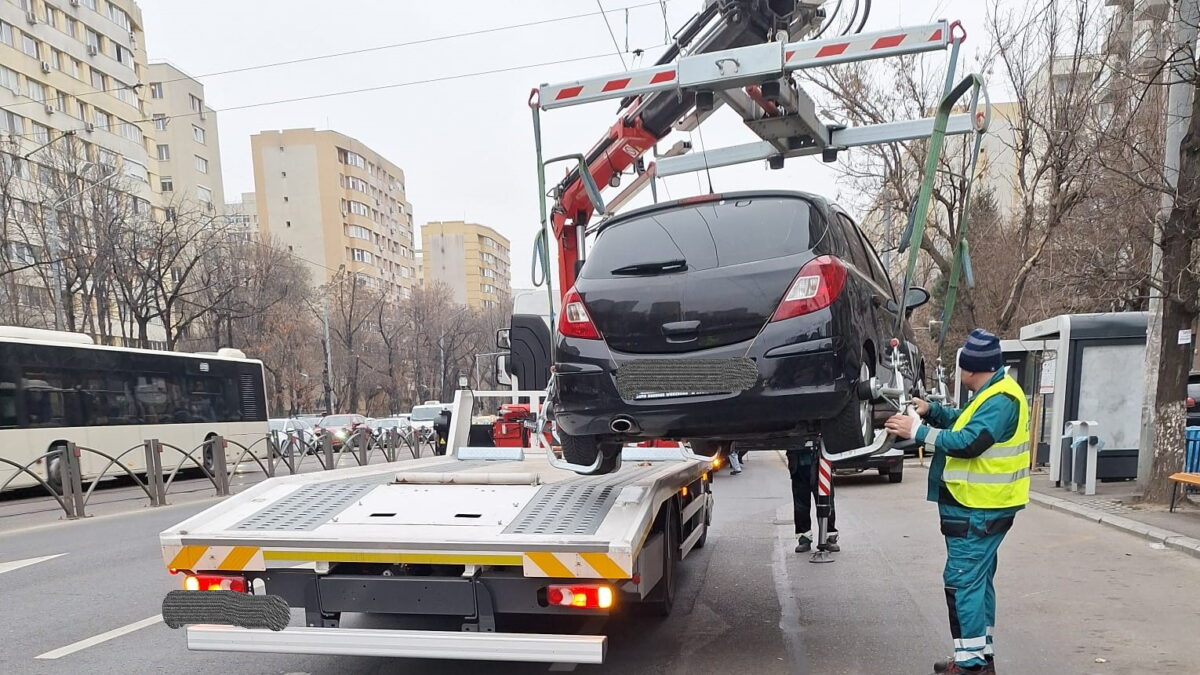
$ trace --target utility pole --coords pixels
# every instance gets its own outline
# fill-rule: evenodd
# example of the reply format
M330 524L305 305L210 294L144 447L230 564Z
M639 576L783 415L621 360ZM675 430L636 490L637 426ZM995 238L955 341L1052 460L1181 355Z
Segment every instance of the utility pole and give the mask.
M1197 27L1200 22L1200 0L1178 0L1172 12L1172 41L1165 53L1173 56L1173 67L1164 71L1169 83L1164 156L1164 179L1168 188L1162 195L1160 209L1155 223L1151 265L1151 279L1161 279L1162 259L1162 229L1173 208L1178 176L1181 144L1190 120L1195 72L1194 49L1197 39ZM1142 415L1137 472L1137 485L1144 491L1148 484L1154 453L1157 393L1160 370L1160 352L1163 339L1163 299L1161 291L1152 285L1149 292Z
M333 414L332 388L332 369L330 339L328 298L326 297L323 302L323 310L324 344L325 358L324 373L325 411L327 415Z

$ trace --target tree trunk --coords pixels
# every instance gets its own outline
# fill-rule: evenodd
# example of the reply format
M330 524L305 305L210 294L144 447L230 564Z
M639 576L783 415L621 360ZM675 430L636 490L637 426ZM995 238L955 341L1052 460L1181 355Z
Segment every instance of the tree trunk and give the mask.
M1163 227L1161 273L1159 281L1163 286L1162 329L1159 351L1159 377L1154 399L1155 422L1153 431L1154 441L1152 451L1151 464L1143 497L1146 502L1167 503L1171 494L1170 475L1183 470L1186 451L1185 432L1186 417L1185 400L1188 373L1193 359L1193 340L1189 338L1185 344L1179 344L1180 331L1192 329L1197 318L1197 296L1200 279L1189 267L1193 258L1193 248L1200 235L1196 214L1200 198L1200 87L1195 87L1190 120L1180 146L1178 187L1170 214Z

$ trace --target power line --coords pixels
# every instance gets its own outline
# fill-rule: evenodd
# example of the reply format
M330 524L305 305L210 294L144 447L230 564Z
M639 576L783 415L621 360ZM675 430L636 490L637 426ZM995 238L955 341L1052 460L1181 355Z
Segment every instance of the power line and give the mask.
M621 61L624 70L628 71L628 65L627 65L622 51L613 31L611 24L608 19L600 0L596 0L596 3L599 10L599 13L603 18L609 34L614 46L616 53Z
M214 109L214 113L227 112L281 104L298 102L386 90L491 75L527 70L541 67L586 61L610 57L609 53L578 57L465 73L348 90L273 100ZM170 116L162 119L170 120L204 115L207 112L190 112ZM85 131L90 131L89 126L95 129L96 125L87 125L73 129L61 130L61 133ZM11 138L34 138L28 134L8 134ZM147 123L155 121L154 118L141 118L133 123ZM648 47L650 49L665 46L662 43Z
M637 4L611 10L605 10L601 7L599 12L588 12L559 17L493 27L358 49L253 65L205 73L192 77L184 77L162 80L162 84L182 81L195 80L226 75L357 55L460 38L469 37L567 21L601 15L608 24L606 13L660 6L660 1ZM78 98L135 89L141 87L144 83L85 92L73 96ZM32 100L15 103L2 109L34 104L44 105L44 102Z

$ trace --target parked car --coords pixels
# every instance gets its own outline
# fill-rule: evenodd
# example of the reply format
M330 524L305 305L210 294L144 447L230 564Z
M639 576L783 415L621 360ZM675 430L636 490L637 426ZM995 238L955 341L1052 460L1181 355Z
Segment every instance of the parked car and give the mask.
M302 418L273 418L268 421L270 432L277 447L282 455L289 456L314 452L316 445L316 437L311 424Z
M411 433L411 424L406 416L395 416L391 417L372 419L366 422L376 440L382 442L385 438L387 431L391 429L397 429L403 437Z
M1200 426L1200 388L1200 371L1194 371L1189 374L1187 388L1187 396L1186 400L1187 410L1186 426Z
M427 402L413 408L410 414L410 423L415 434L423 440L432 441L435 435L434 428L434 423L440 413L451 408L451 404L445 404L438 402Z
M359 427L365 425L367 421L364 416L355 414L336 414L323 417L315 427L315 431L318 435L323 434L330 434L334 448L339 448L354 432Z
M899 310L895 289L875 250L844 210L818 196L799 192L757 191L685 199L637 209L602 224L574 287L565 295L555 344L556 388L552 401L565 456L574 463L591 464L598 452L609 458L599 470L611 471L623 442L652 438L686 438L700 451L711 454L712 443L820 436L831 453L866 445L888 410L858 396L859 384L872 377L891 380L887 348L892 337L901 337L913 361L904 384L915 391L925 367L906 327L904 336L895 336ZM904 306L907 313L929 300L928 291L913 287Z

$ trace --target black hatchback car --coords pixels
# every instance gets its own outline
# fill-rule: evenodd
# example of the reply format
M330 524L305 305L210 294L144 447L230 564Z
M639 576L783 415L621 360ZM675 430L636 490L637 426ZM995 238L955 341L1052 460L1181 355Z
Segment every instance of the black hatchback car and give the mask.
M654 438L685 438L711 452L713 444L741 441L756 447L782 447L819 433L832 453L864 445L871 440L875 414L871 400L860 400L858 384L870 377L891 378L886 346L894 336L899 308L891 282L874 249L845 212L819 196L798 192L758 191L691 198L630 211L603 224L558 317L553 404L564 453L572 463L592 464L598 452L606 457L599 471L612 471L623 442ZM913 289L907 311L929 300L924 289ZM919 376L924 368L909 337L905 338Z

